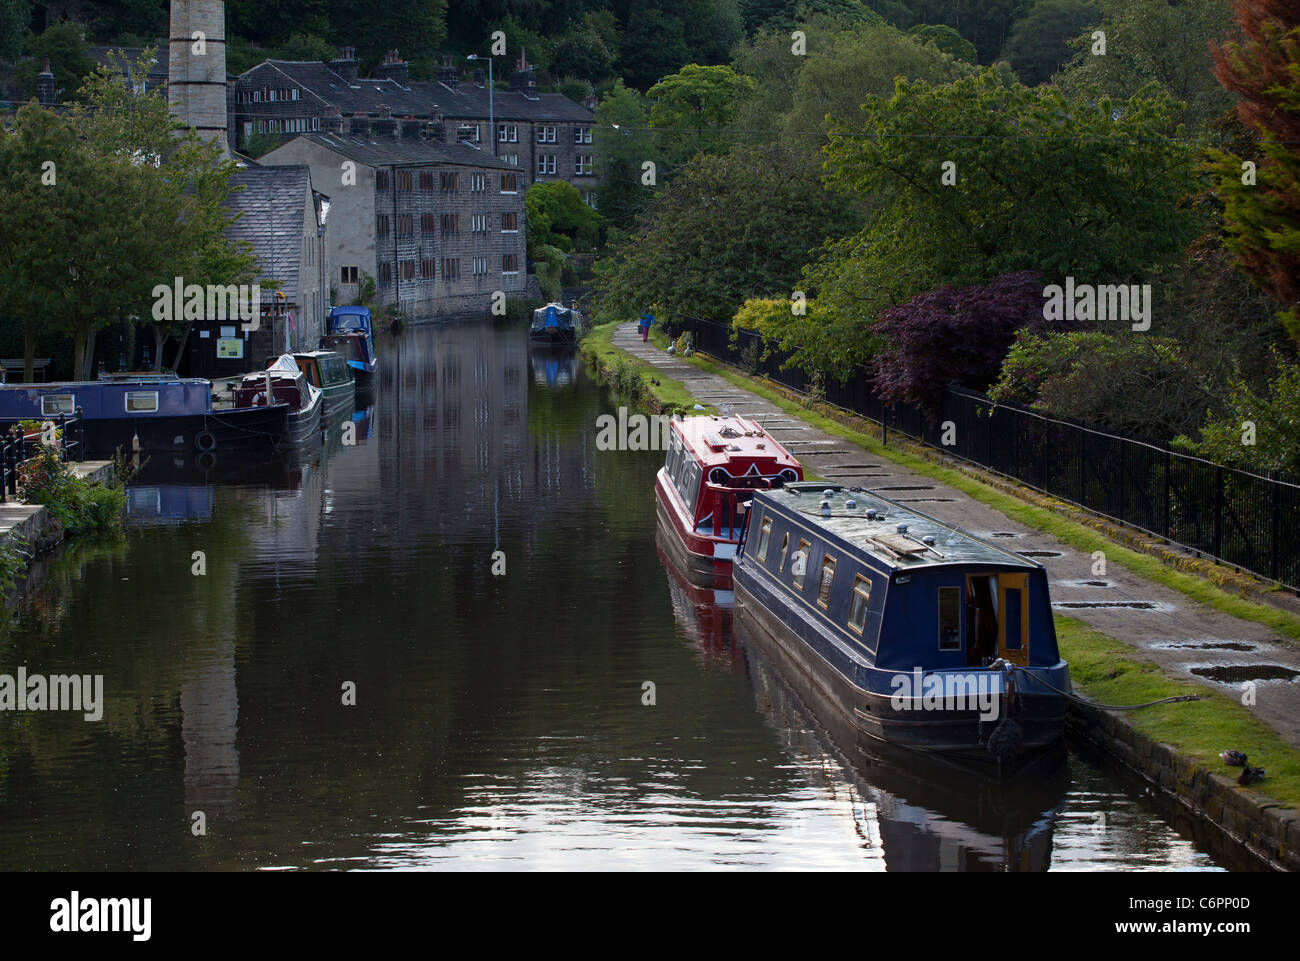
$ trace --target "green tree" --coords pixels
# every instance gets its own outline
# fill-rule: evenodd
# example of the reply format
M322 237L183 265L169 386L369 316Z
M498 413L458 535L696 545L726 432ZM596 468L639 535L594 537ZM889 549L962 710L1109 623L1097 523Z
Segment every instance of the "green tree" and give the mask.
M43 67L43 60L48 57L55 80L56 98L60 101L72 100L84 79L95 69L95 62L87 52L82 24L71 21L62 21L52 25L40 34L29 34L26 44L27 56L19 64L16 72L24 97L36 96L36 79Z
M1206 125L1232 107L1232 98L1213 77L1210 44L1223 40L1231 28L1231 6L1224 0L1093 0L1102 13L1095 27L1106 35L1105 55L1093 54L1092 28L1086 29L1073 42L1077 52L1054 79L1068 91L1082 91L1093 88L1114 99L1127 100L1153 81L1184 106L1175 117L1194 134L1204 133Z
M634 316L651 304L667 319L693 315L728 321L742 303L756 297L792 298L802 266L827 239L854 230L858 222L854 206L820 189L820 163L814 156L782 146L717 156L703 153L692 160L658 196L638 232L597 265L600 312L609 317Z
M1300 147L1300 9L1293 0L1236 1L1235 10L1243 40L1215 49L1215 75L1238 99L1237 114L1241 124L1257 133L1263 156L1255 176L1250 176L1241 157L1227 151L1211 152L1212 167L1220 174L1220 188L1228 234L1227 246L1233 251L1242 269L1276 300L1282 310L1280 321L1300 344Z
M31 20L32 8L31 0L0 0L0 59L15 61L22 52L23 40Z
M654 189L642 183L644 162L656 162L658 156L649 127L648 107L641 93L624 86L621 78L597 106L594 139L598 179L597 200L599 209L608 222L622 230L631 230L639 214L654 196Z
M724 133L742 101L753 87L754 81L736 73L730 66L707 66L689 64L650 88L648 95L652 103L649 114L650 126L663 132L660 140L662 153L674 166L700 151L724 152L730 143Z
M594 247L599 235L601 216L583 201L577 189L565 180L533 184L528 190L525 198L526 206L529 245L535 243L553 245L566 252L577 250L589 250Z
M1195 447L1202 455L1219 463L1235 464L1263 471L1277 471L1300 477L1300 364L1277 356L1277 377L1266 394L1257 393L1244 383L1235 384L1229 396L1228 409L1222 414L1209 418L1203 427L1201 441ZM1243 443L1249 435L1249 427L1253 427L1253 443Z
M1191 150L1164 138L1173 106L1167 95L1115 104L1105 100L1074 101L1055 90L1009 85L990 67L977 74L941 86L899 80L892 98L869 97L857 127L834 136L828 149L829 184L851 198L872 198L879 208L860 232L837 243L806 274L807 288L818 292L822 323L813 326L795 316L782 332L782 343L811 365L844 370L866 358L867 332L881 310L944 284L979 284L1006 273L1034 269L1052 283L1071 275L1088 284L1139 278L1160 264L1176 261L1197 230L1196 216L1178 204L1193 176Z
M974 44L962 37L960 33L951 27L944 25L933 25L923 24L914 26L907 31L907 35L923 42L932 44L955 59L975 64L977 56Z
M1082 31L1099 21L1099 10L1094 0L1035 0L1027 15L1016 23L1000 57L1009 62L1022 82L1031 87L1046 82L1071 58L1072 52L1070 44Z

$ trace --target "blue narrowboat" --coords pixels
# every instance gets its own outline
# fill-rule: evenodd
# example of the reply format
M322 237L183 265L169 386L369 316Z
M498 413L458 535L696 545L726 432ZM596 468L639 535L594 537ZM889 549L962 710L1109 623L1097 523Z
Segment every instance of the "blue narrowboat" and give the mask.
M530 340L550 344L572 344L576 342L576 324L578 317L577 311L557 303L551 303L535 310L529 332Z
M794 663L807 682L825 691L861 738L925 751L1006 762L1061 741L1070 686L1068 667L1059 655L1045 570L1034 561L972 537L932 517L858 488L799 483L753 495L733 567L737 615L750 633L771 644Z
M99 381L0 385L0 424L22 421L47 421L63 415L70 417L80 408L83 417L86 457L110 458L118 448L130 453L137 438L141 452L197 451L204 454L218 450L272 448L284 438L290 410L285 403L253 410L213 408L211 382L203 379L184 379L168 374L133 373L128 375L107 375Z
M327 333L321 340L321 348L341 354L352 371L358 393L370 393L377 387L377 355L374 342L371 313L368 308L359 306L340 306L332 309L328 321Z

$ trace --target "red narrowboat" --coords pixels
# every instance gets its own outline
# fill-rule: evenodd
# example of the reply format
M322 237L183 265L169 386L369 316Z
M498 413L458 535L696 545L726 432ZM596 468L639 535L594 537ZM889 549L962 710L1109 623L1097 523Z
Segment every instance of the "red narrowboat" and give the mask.
M712 415L671 420L666 463L658 473L656 483L657 514L666 534L663 542L682 570L694 581L706 586L729 587L733 560L749 502L755 491L780 487L803 479L801 464L759 424L741 417Z

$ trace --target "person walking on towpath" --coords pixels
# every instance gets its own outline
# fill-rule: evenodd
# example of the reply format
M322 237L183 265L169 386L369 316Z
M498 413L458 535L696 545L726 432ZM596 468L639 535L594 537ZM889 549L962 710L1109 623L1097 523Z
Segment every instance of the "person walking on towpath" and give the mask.
M652 312L648 311L641 316L639 322L639 326L643 341L645 343L648 339L648 333L655 322L655 318Z

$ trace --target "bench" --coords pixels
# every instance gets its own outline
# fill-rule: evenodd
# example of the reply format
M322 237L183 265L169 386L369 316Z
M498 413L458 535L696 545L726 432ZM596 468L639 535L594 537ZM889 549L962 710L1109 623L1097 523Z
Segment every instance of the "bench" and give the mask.
M25 370L25 359L0 359L0 366L3 370L4 382L14 382L14 374L19 382ZM33 378L35 382L42 382L46 381L49 366L51 362L50 358L38 359L33 360Z

